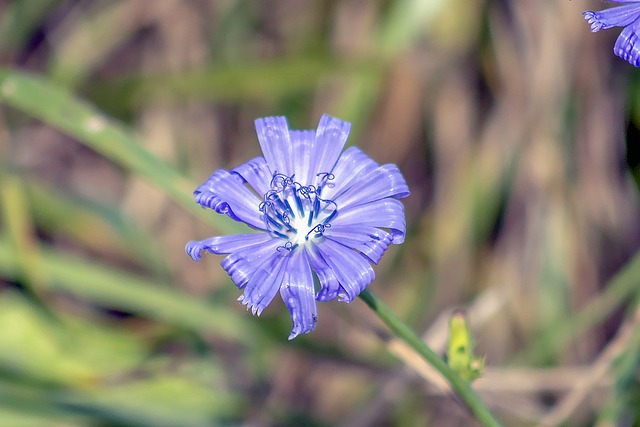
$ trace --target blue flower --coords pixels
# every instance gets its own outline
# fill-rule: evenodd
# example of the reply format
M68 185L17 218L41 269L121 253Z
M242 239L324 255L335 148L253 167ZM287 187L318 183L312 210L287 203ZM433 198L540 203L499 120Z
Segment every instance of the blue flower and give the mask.
M403 206L397 199L409 196L409 189L397 166L390 164L380 166L357 148L351 147L341 153L350 132L349 123L324 115L316 130L290 130L285 117L269 117L256 120L256 130L264 157L257 157L229 172L223 169L215 171L194 193L197 203L248 225L259 232L216 237L187 243L186 252L197 262L203 250L216 254L229 254L220 264L243 292L238 300L258 316L279 292L293 319L293 327L289 339L314 330L317 319L316 301L340 300L350 302L371 283L375 276L370 263L377 264L389 245L403 243L405 235L405 220ZM317 290L313 272L319 285Z
M596 12L590 11L583 12L584 18L591 26L591 31L596 32L602 29L606 29L614 27L624 27L614 46L614 53L621 58L636 66L640 66L640 46L638 34L640 30L640 1L624 0L610 0L619 3L625 3L627 4Z

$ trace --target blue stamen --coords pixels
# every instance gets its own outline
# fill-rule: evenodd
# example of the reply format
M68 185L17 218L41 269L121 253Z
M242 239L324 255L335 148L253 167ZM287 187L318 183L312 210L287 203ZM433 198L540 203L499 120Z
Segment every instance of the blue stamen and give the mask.
M314 213L310 216L313 216L314 220L318 215L320 210L319 207L320 198L316 196L314 199L312 213Z
M288 236L277 231L273 230L271 231L277 236L284 239L288 239Z
M267 222L267 226L270 224L278 228L278 229L282 229L283 228L280 224L280 223L275 220L270 216L267 214L265 214L265 219Z
M338 212L337 207L335 210L331 212L331 213L328 217L324 219L323 224L328 225L329 221L330 221L336 216Z

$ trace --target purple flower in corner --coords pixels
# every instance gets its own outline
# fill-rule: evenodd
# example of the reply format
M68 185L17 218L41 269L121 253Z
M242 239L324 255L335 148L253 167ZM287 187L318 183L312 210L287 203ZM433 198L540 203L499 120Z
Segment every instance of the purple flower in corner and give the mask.
M596 12L590 11L583 12L584 18L591 26L591 31L596 32L602 29L606 29L614 27L624 27L614 46L614 53L621 58L636 66L640 66L640 45L639 41L640 21L640 1L635 0L610 0L619 3L626 3L623 5Z
M293 327L289 339L314 330L317 319L316 301L340 300L350 302L373 281L374 273L370 263L377 264L389 245L403 243L405 235L405 220L403 206L397 199L409 196L409 190L401 173L394 164L379 165L357 148L351 147L341 153L350 131L349 123L324 115L316 130L290 130L285 117L269 117L256 120L256 130L264 157L257 157L229 172L223 169L215 171L194 193L197 203L248 225L259 232L216 237L187 243L186 252L197 262L203 250L216 254L228 254L221 264L237 286L244 291L238 300L258 316L279 292L293 319ZM314 271L319 285L316 290Z

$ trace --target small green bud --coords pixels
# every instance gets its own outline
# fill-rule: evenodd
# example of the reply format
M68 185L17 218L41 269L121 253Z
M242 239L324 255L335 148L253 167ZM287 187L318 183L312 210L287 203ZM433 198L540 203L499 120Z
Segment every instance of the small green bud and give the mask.
M464 311L460 310L456 310L452 315L449 324L449 340L447 352L447 361L450 368L455 371L464 379L470 382L476 379L482 374L484 367L484 357L475 357L474 352L473 343L467 318Z

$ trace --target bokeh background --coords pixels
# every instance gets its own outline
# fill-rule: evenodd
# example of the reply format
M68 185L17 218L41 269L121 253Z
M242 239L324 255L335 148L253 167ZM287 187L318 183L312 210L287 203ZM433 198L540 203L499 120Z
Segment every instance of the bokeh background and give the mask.
M487 0L155 0L14 0L0 3L0 426L448 426L475 425L469 413L428 366L393 337L361 301L320 303L317 331L287 342L291 320L278 296L259 319L235 302L239 292L218 264L223 257L208 255L197 265L184 254L184 243L244 228L195 204L190 192L216 168L231 168L260 154L252 123L257 116L286 115L292 128L314 128L323 112L353 123L349 144L358 145L380 163L398 163L413 193L405 201L408 229L406 243L389 249L370 288L440 353L446 348L448 318L454 308L467 309L478 354L486 357L486 370L473 387L506 425L640 426L640 255L640 145L640 79L637 70L611 53L617 29L591 34L580 12L608 7L608 3L578 0L493 1Z

